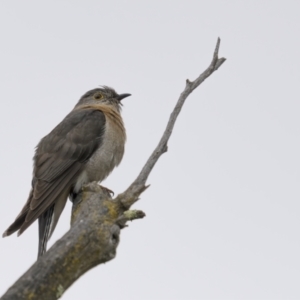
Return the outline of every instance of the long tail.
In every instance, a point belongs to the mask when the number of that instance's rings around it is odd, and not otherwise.
[[[45,211],[39,218],[39,239],[38,254],[38,258],[44,254],[46,252],[47,248],[47,243],[50,236],[50,229],[53,216],[54,208],[55,203],[51,207]]]

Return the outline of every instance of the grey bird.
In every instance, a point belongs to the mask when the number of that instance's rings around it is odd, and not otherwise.
[[[27,202],[16,219],[4,233],[3,237],[10,235],[18,230],[18,235],[22,234],[35,220],[39,219],[39,234],[38,257],[42,256],[45,252],[47,247],[47,242],[51,236],[57,224],[59,218],[65,206],[68,197],[79,193],[83,185],[89,182],[95,181],[102,182],[122,160],[126,138],[126,134],[122,118],[120,114],[122,105],[120,101],[131,94],[117,94],[115,90],[106,86],[88,91],[82,96],[72,111],[47,135],[37,145],[34,157],[32,187]]]

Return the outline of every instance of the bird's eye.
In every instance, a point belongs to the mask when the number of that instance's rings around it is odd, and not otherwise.
[[[93,98],[94,96],[94,99],[99,100],[103,98],[103,95],[101,93],[98,93],[94,94]]]

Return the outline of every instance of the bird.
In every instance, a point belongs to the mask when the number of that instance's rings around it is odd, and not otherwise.
[[[46,252],[48,242],[55,228],[69,196],[71,200],[81,191],[83,185],[93,181],[101,182],[110,174],[113,169],[119,165],[123,157],[126,138],[126,133],[121,113],[122,104],[121,100],[132,95],[127,93],[119,94],[112,88],[107,86],[101,86],[85,93],[79,100],[73,109],[49,134],[42,138],[36,147],[33,159],[33,173],[30,193],[26,203],[16,219],[3,234],[3,238],[17,231],[19,236],[34,222],[38,219],[39,234],[38,253],[38,259]]]

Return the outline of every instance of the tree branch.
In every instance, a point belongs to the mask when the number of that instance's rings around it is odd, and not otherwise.
[[[218,54],[220,45],[220,38],[218,38],[216,46],[214,52],[212,61],[207,69],[194,80],[195,81],[186,80],[186,86],[184,90],[181,94],[173,111],[168,122],[167,126],[159,143],[151,155],[140,173],[133,183],[129,187],[125,192],[117,196],[117,199],[122,202],[125,208],[129,208],[137,201],[139,196],[148,186],[145,186],[148,177],[151,171],[158,160],[162,154],[166,152],[168,148],[167,144],[172,133],[173,128],[177,118],[188,96],[207,78],[215,71],[225,62],[226,58],[218,58]]]
[[[11,287],[1,299],[32,299],[46,299],[44,300],[58,299],[68,287],[87,271],[97,265],[108,261],[114,258],[119,241],[120,229],[124,227],[127,221],[145,217],[144,213],[140,211],[127,211],[123,213],[123,209],[118,202],[112,201],[110,194],[99,186],[95,181],[85,186],[74,202],[72,212],[71,225],[71,229],[58,241]]]
[[[131,205],[135,203],[143,191],[147,188],[146,183],[148,176],[161,155],[167,151],[167,144],[178,116],[187,97],[207,78],[225,62],[225,58],[217,58],[221,39],[218,39],[211,63],[208,68],[193,81],[186,80],[186,85],[184,90],[181,94],[168,122],[167,126],[159,143],[149,158],[139,175],[126,191],[112,199],[109,193],[103,189],[95,182],[87,184],[74,201],[73,205],[70,230],[59,240],[23,275],[8,290],[0,299],[5,300],[31,299],[29,300],[42,299],[50,300],[60,298],[64,291],[68,288],[82,275],[90,269],[115,257],[119,241],[120,229],[124,228],[127,222],[146,216],[142,211],[130,210]]]

